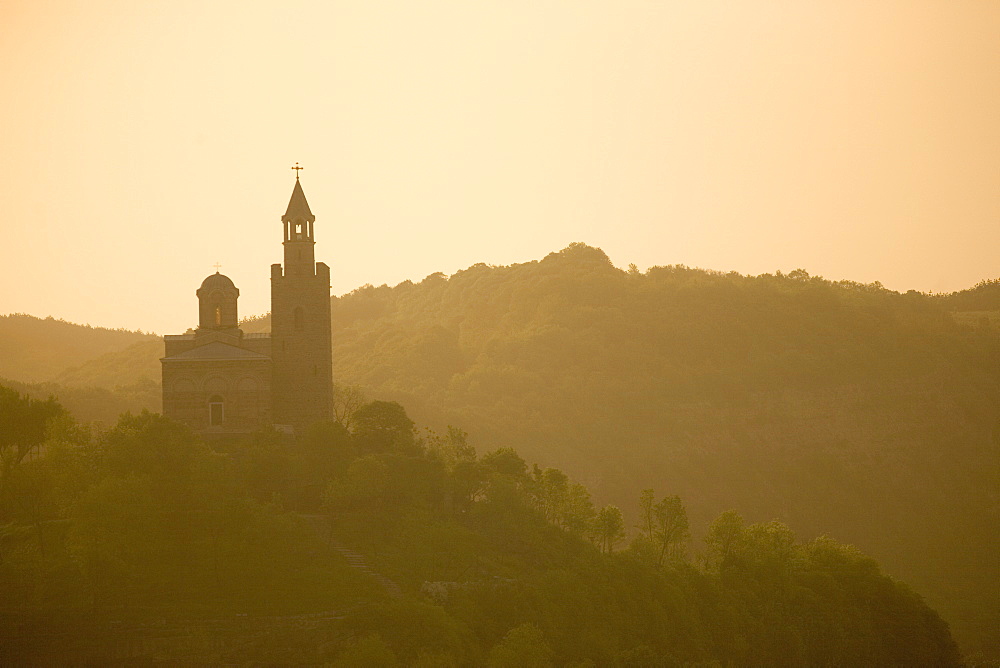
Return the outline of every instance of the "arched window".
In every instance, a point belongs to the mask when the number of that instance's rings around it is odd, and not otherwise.
[[[215,305],[215,326],[221,326],[222,318],[221,305]]]
[[[295,330],[303,330],[305,325],[304,310],[301,306],[295,308],[293,316],[294,326]]]
[[[213,395],[209,400],[209,426],[222,426],[224,419],[224,401],[222,397],[218,395]]]

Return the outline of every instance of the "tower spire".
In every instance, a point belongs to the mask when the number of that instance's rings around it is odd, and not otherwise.
[[[311,211],[297,176],[291,197],[286,212],[282,217],[282,221],[288,223],[298,220],[311,223],[315,221],[315,217]]]
[[[285,272],[291,275],[315,275],[314,251],[313,247],[315,242],[314,229],[315,217],[311,211],[302,188],[301,182],[297,179],[294,184],[292,194],[286,212],[281,218],[284,230],[283,241],[285,265]]]

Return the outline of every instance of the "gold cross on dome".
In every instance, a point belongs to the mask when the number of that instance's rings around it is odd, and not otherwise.
[[[219,273],[219,269],[220,270],[222,265],[218,263],[214,264],[216,265],[213,265],[215,269],[216,267],[216,273]]]
[[[296,179],[298,182],[299,178],[299,173],[304,167],[299,166],[298,162],[296,162],[295,165],[290,169],[296,170]]]

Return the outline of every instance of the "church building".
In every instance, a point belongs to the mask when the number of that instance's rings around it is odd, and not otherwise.
[[[282,215],[284,263],[271,265],[271,334],[245,333],[239,328],[237,302],[240,292],[231,280],[218,272],[207,277],[196,292],[199,303],[199,327],[192,333],[164,336],[165,354],[162,360],[163,413],[205,435],[236,435],[272,425],[285,432],[300,434],[313,422],[332,419],[333,396],[330,303],[330,267],[315,260],[314,217],[297,176],[286,212]]]

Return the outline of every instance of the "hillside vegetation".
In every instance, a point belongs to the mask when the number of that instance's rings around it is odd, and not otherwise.
[[[70,412],[84,422],[100,425],[114,424],[122,413],[127,412],[139,413],[143,410],[160,410],[162,402],[160,384],[145,380],[125,386],[117,386],[113,389],[91,386],[66,386],[51,382],[35,383],[26,383],[0,378],[0,384],[18,392],[39,399],[54,397]]]
[[[883,574],[872,559],[827,537],[801,541],[781,522],[749,524],[734,510],[717,517],[704,540],[692,546],[683,500],[649,490],[640,493],[641,529],[626,549],[621,512],[615,506],[595,507],[587,490],[555,468],[530,468],[514,450],[500,449],[478,457],[459,429],[416,438],[410,419],[399,404],[373,401],[345,416],[351,430],[338,423],[319,424],[295,443],[265,431],[246,441],[209,447],[177,424],[154,414],[125,415],[110,429],[81,428],[56,402],[31,400],[0,386],[0,591],[0,645],[13,663],[99,664],[118,663],[470,666],[880,665],[955,666],[962,660],[944,621],[907,587]]]
[[[362,288],[333,302],[335,378],[341,383],[361,385],[370,395],[404,402],[420,424],[463,426],[486,449],[512,445],[530,459],[561,468],[587,484],[601,501],[617,503],[633,518],[639,489],[670,489],[686,500],[696,534],[704,532],[712,517],[734,506],[756,522],[778,518],[806,535],[825,533],[861,547],[924,594],[949,620],[967,651],[1000,657],[998,506],[1000,447],[1000,330],[981,318],[962,323],[950,311],[1000,311],[996,281],[952,296],[895,293],[876,285],[829,281],[800,272],[752,277],[673,266],[652,268],[644,273],[615,269],[601,250],[575,244],[540,261],[505,267],[473,266],[450,277],[431,275],[418,284]]]
[[[99,387],[111,389],[121,386],[133,385],[137,383],[159,383],[161,375],[159,359],[164,356],[164,345],[161,337],[150,340],[142,340],[122,349],[100,355],[64,369],[51,379],[55,383],[72,387]]]
[[[125,330],[117,330],[73,324],[50,317],[43,319],[23,314],[0,315],[0,377],[9,377],[25,382],[51,381],[60,372],[69,367],[78,365],[81,361],[119,350],[139,341],[155,341],[155,335]]]
[[[0,315],[0,383],[35,397],[58,396],[62,403],[81,420],[113,424],[123,411],[160,410],[159,362],[163,349],[162,339],[152,334],[79,325],[48,317],[44,319],[24,314]]]
[[[860,547],[926,597],[948,620],[966,652],[1000,658],[998,526],[1000,522],[1000,279],[949,295],[901,294],[874,284],[828,281],[802,271],[753,277],[675,266],[620,270],[598,249],[575,244],[538,262],[499,267],[476,265],[449,277],[436,273],[417,283],[362,288],[333,300],[334,377],[342,386],[358,386],[370,397],[403,402],[416,421],[442,431],[451,423],[468,431],[481,452],[511,445],[531,461],[560,468],[587,485],[600,502],[621,505],[631,526],[639,512],[639,491],[646,488],[669,490],[685,500],[694,535],[702,535],[718,514],[736,507],[752,522],[782,521],[803,535],[827,534]],[[124,370],[116,379],[126,384],[130,366],[109,356],[105,363],[81,367],[97,378],[103,364]],[[268,320],[257,318],[250,327],[266,331]]]

